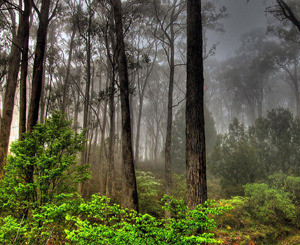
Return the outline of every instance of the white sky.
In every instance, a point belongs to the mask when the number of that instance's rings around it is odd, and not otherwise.
[[[208,37],[210,42],[219,42],[216,53],[216,59],[224,59],[229,56],[233,54],[234,50],[239,46],[239,41],[242,34],[247,32],[254,28],[262,27],[266,27],[267,21],[265,10],[265,4],[263,0],[250,0],[247,4],[247,0],[223,0],[222,3],[227,7],[227,11],[229,15],[228,19],[222,20],[224,27],[226,33],[215,33],[209,32]]]

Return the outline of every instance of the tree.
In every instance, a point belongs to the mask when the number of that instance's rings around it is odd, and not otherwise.
[[[185,5],[184,1],[178,0],[180,1],[174,0],[176,1],[167,1],[165,5],[161,3],[158,5],[156,1],[153,1],[155,15],[157,22],[159,28],[155,29],[154,35],[160,40],[168,62],[169,68],[169,75],[168,73],[169,81],[168,91],[167,114],[167,121],[164,158],[165,158],[165,165],[166,194],[170,196],[171,190],[171,185],[172,181],[171,176],[171,150],[173,111],[173,96],[175,72],[175,42],[182,28],[180,21],[180,16],[182,12]]]
[[[40,100],[42,91],[43,78],[44,66],[44,60],[46,44],[47,35],[48,27],[50,22],[54,17],[56,13],[56,9],[58,5],[57,1],[51,16],[50,13],[50,9],[51,5],[50,1],[42,0],[40,11],[34,3],[33,6],[38,15],[39,19],[39,26],[37,31],[37,35],[34,61],[32,83],[32,87],[30,103],[28,115],[27,131],[31,131],[38,120]]]
[[[294,118],[291,112],[282,108],[278,108],[267,112],[266,116],[262,118],[258,118],[253,126],[247,128],[235,118],[229,128],[229,133],[219,137],[209,160],[209,170],[220,179],[221,186],[227,196],[243,194],[243,185],[263,180],[267,177],[275,173],[281,172],[285,174],[292,174],[299,175],[299,168],[297,168],[298,161],[300,154],[299,146],[300,132],[300,121]]]
[[[30,1],[26,0],[20,1],[19,12],[19,25],[17,33],[13,34],[13,38],[11,47],[11,51],[8,64],[7,83],[4,101],[3,108],[3,115],[1,119],[0,132],[0,178],[2,177],[3,173],[4,162],[7,155],[13,112],[14,104],[15,93],[17,84],[21,58],[21,52],[23,56],[22,61],[22,65],[21,84],[24,88],[24,78],[26,82],[26,78],[27,66],[25,62],[27,58],[26,55],[28,45],[29,31],[29,18],[31,11],[31,6]],[[22,10],[22,3],[24,3],[24,10]],[[24,118],[22,118],[22,122],[24,122]],[[12,4],[13,3],[8,3],[8,5]],[[24,89],[21,90],[24,92]],[[23,110],[24,113],[24,107]]]
[[[267,12],[268,12],[272,13],[275,17],[281,21],[288,19],[298,30],[300,33],[300,20],[298,15],[294,8],[293,4],[296,4],[296,1],[290,0],[292,1],[286,0],[288,1],[280,0],[276,0],[277,4],[278,5],[272,6],[267,8]]]
[[[204,99],[203,95],[204,91],[203,60],[203,46],[202,27],[201,4],[201,0],[188,0],[187,3],[187,78],[186,101],[186,118],[188,118],[186,125],[186,154],[187,176],[187,203],[190,208],[195,208],[198,204],[202,204],[206,201],[207,197],[206,160],[205,139],[204,118]]]
[[[186,121],[185,116],[185,106],[182,106],[176,114],[173,122],[172,141],[171,154],[172,168],[175,173],[180,174],[184,173],[186,168],[185,164],[186,160],[185,153],[186,155],[185,125]],[[208,156],[212,151],[217,138],[217,133],[215,127],[215,123],[213,118],[211,114],[208,110],[206,106],[204,108],[205,123],[205,127],[206,149]]]
[[[121,98],[122,129],[122,151],[124,180],[122,198],[122,205],[131,209],[138,210],[138,197],[136,184],[136,180],[134,168],[133,155],[132,145],[131,128],[130,110],[129,101],[129,84],[127,62],[125,51],[124,36],[123,32],[122,15],[122,6],[120,0],[113,0],[111,1],[113,9],[115,22],[116,42],[116,48],[117,62],[119,69],[120,90]]]

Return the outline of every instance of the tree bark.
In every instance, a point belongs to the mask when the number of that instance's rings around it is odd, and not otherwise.
[[[22,136],[24,132],[25,134],[26,128],[26,120],[27,96],[26,92],[27,88],[26,83],[27,83],[28,63],[29,40],[29,33],[30,27],[29,18],[31,14],[31,5],[30,0],[24,0],[24,4],[23,21],[24,40],[22,48],[21,74],[20,79],[20,104],[19,125],[19,140],[22,140],[23,136]]]
[[[10,135],[11,125],[13,114],[14,104],[16,88],[18,81],[18,75],[20,66],[21,56],[21,50],[23,47],[23,45],[26,40],[24,40],[26,28],[26,19],[29,19],[30,11],[28,12],[29,5],[25,1],[25,8],[23,13],[19,12],[19,25],[17,33],[13,37],[10,56],[8,66],[7,84],[4,98],[2,115],[0,133],[0,180],[4,174],[3,170],[5,163],[5,158],[7,157],[9,140]]]
[[[121,0],[112,0],[112,6],[114,11],[115,29],[116,27],[117,60],[119,68],[120,91],[121,97],[122,130],[122,146],[123,168],[124,178],[122,198],[122,206],[138,211],[138,196],[136,184],[136,180],[134,167],[132,146],[131,129],[130,109],[129,102],[129,83],[126,57],[125,50],[124,38],[122,21],[122,17]]]
[[[204,81],[203,70],[203,56],[202,52],[203,48],[202,27],[201,6],[201,0],[188,0],[187,3],[187,78],[186,111],[186,162],[187,172],[186,176],[187,180],[187,205],[193,209],[199,204],[203,204],[207,199],[206,161],[205,140],[203,94]]]
[[[45,49],[46,47],[47,31],[49,23],[49,19],[50,1],[46,0],[42,0],[42,4],[41,9],[39,16],[39,21],[40,21],[38,30],[37,35],[37,40],[36,44],[34,64],[33,69],[32,88],[31,97],[28,115],[27,131],[32,131],[38,120],[40,100],[41,96],[43,79],[44,63]]]

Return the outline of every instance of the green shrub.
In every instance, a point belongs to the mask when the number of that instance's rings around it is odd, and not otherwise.
[[[150,172],[140,171],[136,171],[137,186],[138,190],[139,200],[139,209],[141,213],[147,213],[156,217],[161,217],[163,214],[163,210],[161,209],[160,198],[160,190],[162,185],[158,179]]]
[[[43,228],[49,222],[45,219],[37,219],[39,215],[43,214],[45,206],[53,204],[61,205],[76,199],[77,187],[79,182],[88,178],[87,166],[80,166],[77,164],[76,157],[77,152],[83,149],[84,141],[83,134],[74,134],[71,128],[71,122],[65,120],[63,114],[56,112],[43,124],[37,124],[32,132],[24,134],[23,140],[14,142],[11,147],[12,154],[7,159],[4,177],[0,182],[0,235],[0,244],[12,244],[8,240],[15,240],[15,244],[21,241],[27,242],[30,241],[30,244],[41,244],[44,238],[46,239]],[[59,217],[51,217],[52,221]]]
[[[222,213],[229,208],[226,207],[218,207],[208,200],[204,205],[200,205],[194,210],[189,210],[183,201],[178,201],[170,197],[166,196],[161,200],[166,202],[163,208],[171,213],[172,219],[158,219],[148,214],[139,214],[134,211],[125,210],[116,205],[110,205],[107,198],[94,195],[91,201],[80,205],[80,217],[76,216],[67,216],[66,219],[75,223],[76,229],[66,229],[67,238],[75,244],[182,244],[221,243],[213,238],[213,234],[208,232],[216,226],[215,222],[210,215],[217,215]]]
[[[249,184],[245,185],[245,193],[246,197],[249,197],[247,205],[248,209],[253,215],[255,217],[262,222],[268,224],[270,223],[275,225],[277,223],[295,223],[296,219],[296,207],[292,200],[291,194],[281,189],[277,189],[270,187],[264,183],[256,184]]]

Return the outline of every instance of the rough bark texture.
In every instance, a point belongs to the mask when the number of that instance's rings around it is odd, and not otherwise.
[[[40,100],[41,96],[43,79],[43,74],[44,66],[43,68],[44,60],[46,43],[49,20],[50,1],[44,0],[42,2],[41,10],[39,16],[39,26],[37,34],[37,39],[35,53],[34,64],[33,69],[32,88],[31,97],[28,115],[27,131],[31,131],[38,120]]]
[[[202,50],[203,46],[202,33],[201,6],[201,0],[188,0],[187,3],[187,79],[186,112],[186,162],[187,172],[186,176],[187,180],[187,205],[191,208],[195,208],[198,204],[203,203],[207,200],[206,162],[205,145],[204,117],[203,94],[204,79],[203,74],[203,59]]]
[[[27,1],[25,1],[25,7],[24,12],[20,13],[18,30],[16,35],[13,35],[11,50],[8,67],[7,84],[4,99],[0,132],[0,179],[2,178],[4,165],[5,165],[5,159],[7,155],[11,126],[12,119],[13,115],[14,102],[16,89],[18,81],[18,75],[20,66],[21,56],[21,50],[25,41],[24,39],[26,35],[26,19],[29,19],[30,11],[29,9],[30,7]]]
[[[121,99],[122,128],[122,148],[123,168],[124,178],[122,198],[122,205],[130,209],[138,210],[138,197],[136,184],[136,180],[134,168],[132,145],[131,128],[130,110],[129,101],[129,84],[126,55],[125,52],[124,37],[122,23],[122,17],[121,0],[112,0],[112,4],[114,12],[115,25],[116,29],[117,61],[119,68],[120,89]]]

